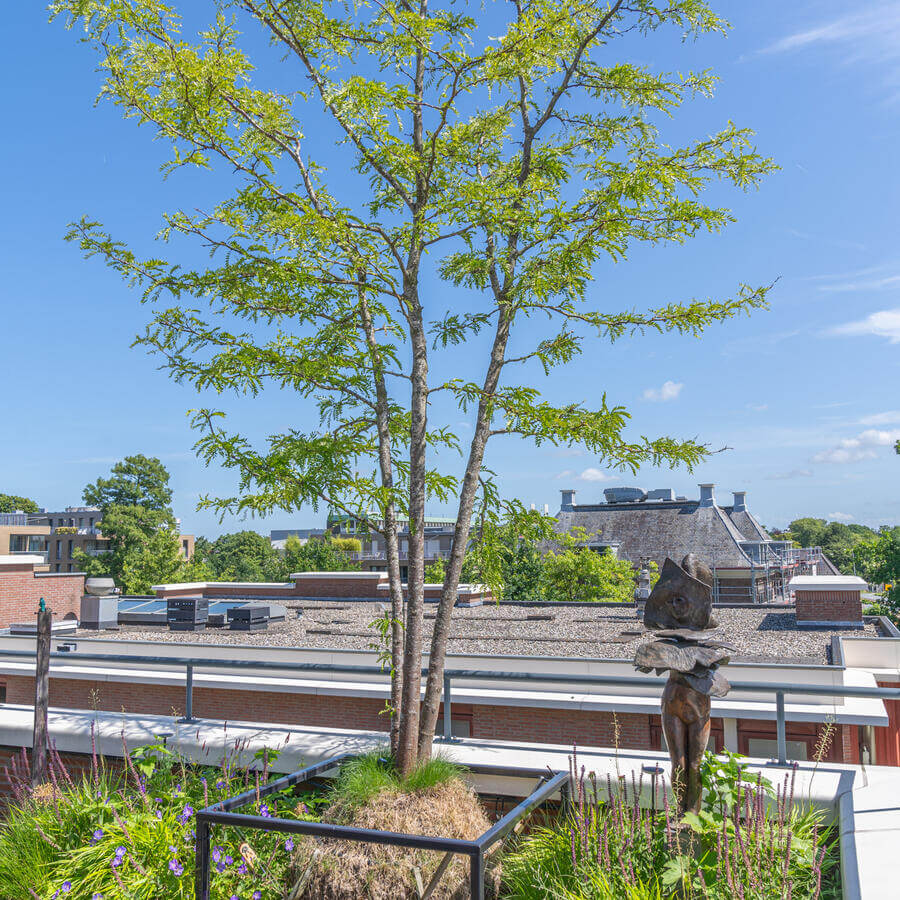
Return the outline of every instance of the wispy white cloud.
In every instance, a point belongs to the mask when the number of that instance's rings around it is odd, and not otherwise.
[[[854,515],[847,513],[837,511],[828,513],[828,519],[834,521],[845,522],[852,521],[855,517]]]
[[[880,448],[892,446],[900,437],[900,429],[883,430],[875,429],[867,429],[855,437],[843,439],[834,447],[821,451],[813,456],[812,461],[818,463],[846,464],[878,457]]]
[[[655,402],[663,402],[673,400],[678,398],[685,384],[668,380],[659,388],[648,388],[643,393],[644,399]]]
[[[900,424],[900,410],[891,410],[863,417],[859,420],[859,424],[869,426],[885,425]]]
[[[813,474],[811,470],[805,469],[796,469],[785,472],[775,473],[765,476],[767,480],[792,480],[800,478],[812,477]]]
[[[570,478],[574,476],[575,474],[574,470],[568,469],[556,474],[556,480]]]
[[[883,0],[879,2],[865,4],[846,15],[812,24],[780,38],[758,51],[757,55],[796,53],[818,48],[829,48],[840,52],[840,62],[849,65],[876,65],[883,70],[878,84],[888,89],[890,100],[900,98],[900,2],[896,0]]]
[[[764,403],[757,404],[755,403],[747,403],[746,408],[752,411],[758,412],[762,412],[768,410],[768,404]]]
[[[873,336],[887,338],[891,344],[900,343],[900,307],[874,312],[862,319],[831,328],[825,333],[831,336]]]
[[[611,477],[599,469],[594,467],[588,467],[579,474],[579,479],[591,482],[597,482],[609,480]]]

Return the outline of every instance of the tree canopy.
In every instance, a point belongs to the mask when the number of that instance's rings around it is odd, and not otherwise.
[[[172,499],[172,491],[168,484],[170,475],[159,459],[139,454],[127,457],[112,466],[110,478],[99,477],[94,483],[86,485],[82,496],[86,503],[99,507],[102,511],[113,505],[120,506],[138,506],[148,510],[162,511],[169,510]]]
[[[21,512],[35,514],[39,512],[39,508],[35,501],[25,497],[14,495],[0,493],[0,513],[8,513]]]
[[[89,575],[111,576],[127,593],[146,593],[153,584],[195,579],[203,575],[203,571],[195,571],[196,564],[189,564],[184,558],[173,512],[170,506],[172,491],[168,486],[169,474],[159,459],[140,455],[128,457],[113,465],[109,478],[100,477],[84,488],[83,497],[86,502],[101,507],[101,517],[98,525],[103,537],[108,540],[108,550],[95,555],[76,550],[77,564]]]
[[[188,166],[221,171],[234,189],[200,211],[192,201],[165,217],[168,259],[142,257],[87,217],[69,235],[121,273],[155,309],[140,343],[157,354],[174,378],[203,390],[254,395],[270,384],[311,402],[311,415],[299,427],[296,412],[261,446],[230,426],[214,407],[195,412],[199,454],[236,471],[234,495],[204,498],[203,504],[224,513],[326,506],[348,514],[385,537],[392,604],[392,744],[404,774],[432,750],[451,617],[473,513],[496,505],[497,483],[484,464],[488,443],[501,435],[583,448],[609,467],[633,470],[645,464],[694,466],[710,449],[692,436],[649,436],[631,430],[629,412],[597,388],[589,406],[577,393],[557,403],[541,396],[540,380],[605,342],[648,332],[699,335],[709,326],[765,306],[767,286],[738,285],[727,298],[659,298],[642,310],[595,287],[595,276],[639,246],[678,243],[729,224],[732,213],[703,194],[715,182],[750,189],[774,166],[753,148],[749,131],[731,123],[693,140],[668,124],[687,100],[712,94],[716,80],[708,71],[691,72],[690,40],[727,27],[703,0],[588,0],[429,5],[427,1],[348,6],[317,0],[225,0],[190,4],[191,22],[207,13],[200,32],[187,34],[179,10],[158,0],[56,0],[50,8],[96,47],[104,80],[101,94],[170,147],[167,174]],[[428,499],[457,503],[457,524],[432,638],[426,689],[421,706],[425,509]],[[678,72],[655,71],[649,46],[667,33],[683,50]],[[403,610],[396,520],[409,518],[408,602]],[[213,255],[208,265],[181,251],[181,239],[198,240]],[[261,49],[260,33],[271,40],[284,69]],[[462,475],[447,463],[455,450],[464,458]],[[462,434],[450,426],[463,415],[471,426]]]

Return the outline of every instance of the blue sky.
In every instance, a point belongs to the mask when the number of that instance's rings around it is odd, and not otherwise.
[[[776,283],[770,311],[710,329],[702,339],[649,337],[599,347],[542,388],[552,400],[590,401],[605,390],[611,402],[628,406],[638,433],[694,436],[722,450],[693,473],[643,470],[636,476],[611,473],[590,455],[499,441],[488,454],[505,494],[557,510],[560,488],[576,488],[580,502],[598,499],[605,487],[630,483],[695,495],[697,482],[716,482],[720,501],[747,489],[749,506],[765,523],[779,525],[804,514],[876,525],[900,520],[900,461],[891,446],[900,435],[900,183],[896,167],[900,114],[900,2],[860,3],[758,1],[752,4],[717,4],[735,27],[727,39],[712,37],[694,45],[655,41],[645,62],[664,68],[713,68],[723,80],[714,101],[696,101],[677,122],[678,133],[700,137],[731,119],[756,130],[758,146],[782,167],[756,193],[716,192],[739,219],[724,232],[677,247],[639,251],[625,263],[599,265],[595,284],[598,301],[612,310],[731,292],[739,282]],[[0,144],[0,251],[4,390],[0,395],[0,491],[33,496],[41,505],[54,508],[79,503],[82,486],[129,452],[159,456],[172,472],[176,510],[187,531],[211,535],[245,525],[194,510],[200,493],[231,493],[233,476],[195,460],[185,410],[202,404],[227,408],[235,426],[258,438],[287,424],[311,428],[308,408],[287,395],[269,394],[253,401],[197,397],[190,389],[173,384],[131,341],[148,320],[148,311],[116,276],[61,240],[67,223],[87,213],[141,250],[149,250],[163,211],[208,204],[221,194],[222,183],[201,174],[182,174],[163,183],[158,172],[163,149],[109,105],[93,106],[98,84],[92,53],[58,25],[49,25],[40,4],[14,3],[4,14],[6,76],[0,87],[4,139]],[[321,522],[322,512],[252,522],[259,529]]]

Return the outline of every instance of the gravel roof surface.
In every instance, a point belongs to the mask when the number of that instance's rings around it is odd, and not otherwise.
[[[630,607],[608,606],[515,606],[491,604],[474,609],[455,608],[448,652],[456,654],[559,656],[631,659],[639,643],[650,637]],[[368,624],[383,614],[379,604],[364,602],[304,601],[289,604],[287,620],[270,624],[266,632],[244,632],[218,628],[200,632],[171,633],[165,627],[121,626],[117,632],[79,630],[78,636],[186,643],[222,644],[367,650],[376,640],[376,632]],[[830,663],[830,645],[833,634],[876,637],[880,632],[874,623],[867,623],[864,629],[798,628],[793,608],[717,608],[714,613],[722,637],[737,648],[733,660],[790,663]],[[425,640],[430,641],[435,607],[426,605]]]

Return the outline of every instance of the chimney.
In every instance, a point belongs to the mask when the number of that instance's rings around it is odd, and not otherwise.
[[[746,511],[746,491],[735,491],[733,494],[733,512]]]
[[[699,484],[700,492],[700,499],[699,503],[700,507],[712,507],[716,505],[714,490],[715,485],[713,483]]]
[[[561,511],[572,511],[574,507],[575,490],[562,490],[561,493],[562,497],[561,504]]]

